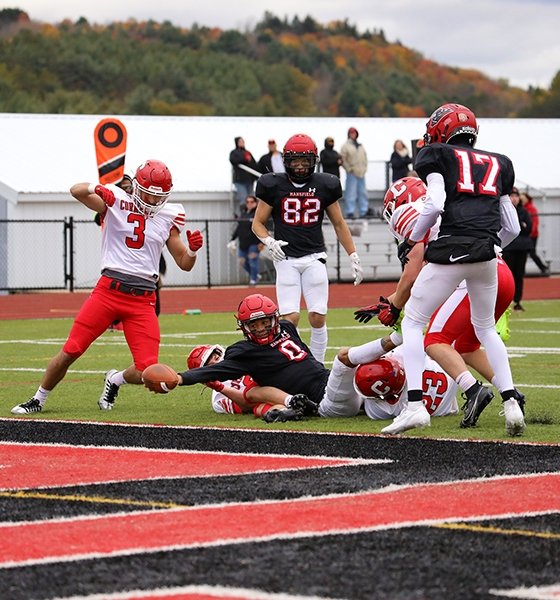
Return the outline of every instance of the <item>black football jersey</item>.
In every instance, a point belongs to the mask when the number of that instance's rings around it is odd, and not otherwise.
[[[283,248],[285,255],[292,257],[300,257],[319,252],[326,252],[322,226],[325,209],[343,196],[340,181],[336,176],[326,173],[314,173],[306,184],[302,186],[297,186],[293,184],[285,173],[268,173],[258,179],[256,189],[256,196],[272,207],[272,217],[274,224],[274,237],[285,241],[289,244]]]
[[[499,200],[500,196],[511,193],[514,183],[515,175],[511,160],[505,155],[476,149],[469,146],[435,143],[422,148],[415,159],[414,167],[420,178],[425,182],[428,175],[434,172],[440,173],[444,177],[446,196],[444,211],[442,215],[439,235],[463,235],[481,238],[492,238],[496,244],[500,243],[498,233],[501,227]]]
[[[330,371],[314,358],[306,344],[301,339],[296,328],[290,321],[280,320],[281,332],[270,345],[260,345],[244,339],[227,347],[223,361],[215,364],[190,370],[181,373],[184,385],[207,382],[216,380],[224,381],[241,377],[248,374],[260,385],[276,387],[290,394],[304,393],[314,402],[319,403],[323,397]]]

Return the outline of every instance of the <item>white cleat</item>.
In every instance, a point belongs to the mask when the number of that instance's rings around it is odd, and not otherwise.
[[[503,402],[503,409],[499,414],[505,416],[506,433],[510,436],[518,436],[522,434],[525,428],[524,416],[519,404],[515,398],[511,398]]]
[[[382,433],[393,434],[398,434],[410,429],[419,428],[430,426],[430,416],[423,402],[414,402],[408,404],[394,420],[392,423],[381,430]]]

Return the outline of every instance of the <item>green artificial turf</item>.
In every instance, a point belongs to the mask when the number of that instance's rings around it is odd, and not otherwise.
[[[111,368],[123,369],[130,364],[131,358],[122,332],[106,332],[71,368],[62,383],[52,392],[42,413],[14,418],[79,420],[153,424],[236,427],[365,433],[378,433],[389,421],[373,421],[364,416],[346,419],[314,418],[299,422],[267,424],[251,415],[220,415],[213,412],[210,402],[210,389],[200,385],[179,388],[166,395],[154,395],[141,386],[122,386],[114,410],[106,412],[98,410],[97,400],[102,390],[104,373]],[[527,430],[517,441],[560,442],[560,301],[526,301],[526,312],[514,312],[510,318],[511,337],[507,345],[516,386],[527,396],[526,416]],[[48,361],[58,352],[71,326],[72,319],[46,319],[42,320],[0,320],[0,347],[3,360],[0,369],[0,417],[11,417],[11,407],[30,398],[36,390]],[[230,344],[240,338],[232,312],[196,315],[162,315],[160,319],[162,334],[160,361],[180,371],[186,368],[186,356],[193,346],[202,343]],[[466,439],[511,439],[505,433],[503,417],[499,416],[501,405],[497,395],[482,415],[476,428],[459,429],[460,415],[433,418],[431,428],[406,432],[406,436]],[[352,309],[334,309],[329,312],[329,348],[327,354],[327,367],[331,364],[339,347],[355,345],[386,335],[390,330],[380,325],[361,325],[353,320]],[[309,340],[307,318],[304,312],[300,323],[304,342]]]

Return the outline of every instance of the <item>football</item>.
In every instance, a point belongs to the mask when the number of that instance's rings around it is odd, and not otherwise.
[[[178,373],[168,365],[156,363],[149,366],[142,372],[142,380],[145,386],[150,390],[156,393],[167,393],[175,388],[178,384]]]

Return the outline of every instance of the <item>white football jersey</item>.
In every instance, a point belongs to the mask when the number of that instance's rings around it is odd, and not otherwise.
[[[434,361],[426,355],[423,376],[423,400],[430,415],[440,416],[458,413],[457,393],[458,387],[454,380]],[[364,410],[371,419],[388,419],[399,415],[407,402],[407,392],[406,385],[398,400],[393,403],[383,401],[364,398]],[[401,348],[400,347],[387,354],[395,358],[402,366],[404,362]]]
[[[424,201],[415,201],[417,202],[403,204],[395,209],[391,217],[389,224],[390,231],[399,242],[403,242],[405,238],[409,237],[419,216],[422,211],[424,205]],[[438,236],[440,219],[439,217],[436,223],[430,230],[429,235],[429,241],[434,240]]]
[[[137,211],[131,197],[116,185],[106,185],[115,194],[115,202],[112,207],[107,207],[102,223],[102,253],[101,268],[113,270],[152,281],[157,281],[159,274],[159,264],[161,253],[173,227],[181,233],[185,225],[185,212],[181,204],[166,203],[156,215],[147,217]]]
[[[216,413],[225,414],[237,414],[241,412],[241,409],[232,400],[220,392],[213,390],[212,395],[212,408]],[[248,374],[242,377],[234,380],[223,381],[224,386],[231,387],[242,392],[248,387],[254,387],[255,382]],[[234,408],[237,406],[237,410]]]

